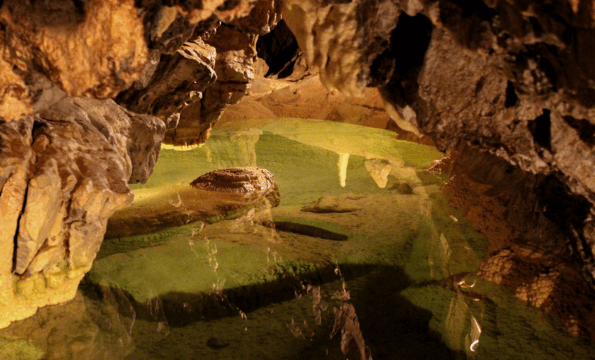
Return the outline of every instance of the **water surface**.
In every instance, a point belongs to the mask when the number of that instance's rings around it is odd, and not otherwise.
[[[273,172],[281,192],[281,206],[273,208],[265,202],[251,208],[168,227],[146,234],[141,221],[138,235],[106,239],[94,265],[73,302],[41,309],[35,316],[0,331],[0,355],[8,359],[430,359],[593,359],[595,352],[591,341],[570,336],[559,321],[515,298],[511,292],[473,275],[487,251],[487,240],[463,219],[461,211],[448,207],[448,198],[439,191],[446,178],[427,172],[431,162],[443,156],[432,147],[397,140],[389,131],[315,120],[279,119],[226,124],[215,131],[205,145],[190,150],[163,149],[153,174],[146,185],[133,185],[137,215],[152,207],[169,206],[176,217],[191,213],[196,203],[188,200],[188,184],[200,175],[216,169],[239,166],[257,166]],[[331,212],[301,211],[321,198]],[[130,209],[115,218],[136,214]],[[275,222],[281,224],[276,231],[270,225]],[[146,222],[159,221],[147,215]],[[336,239],[324,234],[340,234]]]

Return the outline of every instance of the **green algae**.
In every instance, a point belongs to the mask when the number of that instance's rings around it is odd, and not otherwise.
[[[97,261],[89,275],[89,281],[104,286],[111,286],[124,289],[137,301],[142,303],[159,296],[172,292],[199,293],[210,293],[222,287],[236,287],[256,283],[265,279],[268,272],[266,249],[239,244],[214,243],[207,239],[197,239],[193,241],[169,238],[166,244],[112,255]],[[234,266],[215,267],[219,264],[234,264]]]
[[[303,225],[312,229],[306,228],[305,232],[300,232],[299,229],[289,230],[285,230],[296,233],[301,233],[304,235],[314,236],[319,235],[315,229],[318,229],[322,230],[322,236],[316,236],[324,238],[325,233],[335,234],[337,240],[347,240],[350,238],[351,234],[340,225],[323,221],[317,220],[293,217],[276,217],[274,220],[275,224],[282,223]],[[332,237],[327,237],[330,239],[335,239]],[[287,226],[288,229],[292,226]]]
[[[479,359],[595,359],[595,345],[587,339],[574,337],[564,330],[563,324],[546,313],[519,300],[508,290],[478,278],[472,278],[472,288],[464,286],[457,291],[443,283],[438,282],[409,287],[400,294],[421,308],[430,310],[434,316],[429,323],[431,329],[441,334],[444,339],[448,339],[449,346],[468,353],[467,354]],[[469,343],[464,341],[473,331],[473,317],[481,329],[481,334],[478,338],[478,345],[474,352],[469,350]],[[457,316],[461,319],[456,322],[451,320]]]
[[[166,230],[152,233],[125,237],[112,238],[104,240],[100,250],[97,255],[96,261],[113,254],[120,253],[124,253],[135,250],[162,245],[164,245],[174,240],[186,238],[194,231],[199,229],[204,225],[201,223],[194,223],[183,226],[170,228]]]
[[[322,282],[322,287],[329,287],[334,267],[340,269],[358,312],[362,328],[375,357],[400,359],[421,358],[536,359],[564,358],[591,359],[594,352],[591,342],[569,336],[561,324],[539,310],[517,300],[509,291],[466,274],[475,272],[482,258],[487,255],[487,238],[475,231],[462,217],[462,211],[448,207],[448,197],[438,191],[445,178],[422,171],[442,155],[434,149],[394,140],[391,132],[323,122],[290,120],[281,124],[268,121],[258,122],[259,131],[216,130],[205,146],[185,152],[164,149],[153,176],[146,185],[135,185],[135,193],[144,195],[178,184],[187,183],[203,173],[217,168],[235,166],[259,166],[274,172],[281,192],[281,207],[270,210],[274,222],[289,221],[318,227],[350,236],[347,241],[335,242],[294,234],[275,233],[244,218],[212,225],[222,233],[216,236],[209,224],[202,233],[197,223],[144,236],[121,238],[116,242],[106,243],[88,278],[92,283],[123,290],[139,303],[179,296],[184,299],[199,294],[227,297],[236,308],[254,310],[249,316],[261,329],[259,341],[267,341],[266,350],[259,358],[271,358],[272,353],[290,357],[310,346],[291,336],[287,338],[264,329],[277,327],[279,317],[287,316],[280,328],[287,333],[289,319],[312,319],[313,314],[297,311],[294,306],[312,309],[312,301],[304,305],[297,294],[303,286]],[[188,349],[188,358],[232,358],[251,351],[239,344],[250,324],[238,318],[226,320],[222,318],[211,323],[224,328],[215,335],[230,344],[217,355],[205,344],[212,335],[197,326],[184,328],[184,332],[195,331],[204,340],[200,351]],[[347,194],[363,194],[361,210],[342,214],[316,214],[300,212],[301,206],[324,196]],[[391,168],[384,188],[370,174],[369,160]],[[349,152],[345,184],[341,187],[339,165],[343,152]],[[390,187],[401,182],[411,186],[412,194],[400,194]],[[317,336],[326,337],[330,330],[311,325]],[[260,301],[266,296],[285,303],[245,304]],[[170,351],[176,351],[181,346],[178,341],[170,341]],[[295,347],[288,354],[278,340]],[[283,295],[280,299],[271,295],[270,288]],[[329,344],[328,340],[320,340],[320,351]],[[209,310],[203,295],[200,306]],[[475,322],[481,327],[481,334],[474,330]],[[146,344],[156,354],[162,350]],[[139,358],[150,353],[138,350]],[[272,286],[286,280],[282,288]]]
[[[21,360],[39,360],[44,358],[45,354],[42,350],[38,348],[29,341],[19,340],[12,341],[0,338],[0,359]]]

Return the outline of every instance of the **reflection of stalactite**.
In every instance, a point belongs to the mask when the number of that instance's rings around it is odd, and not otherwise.
[[[380,188],[385,188],[388,182],[388,177],[391,171],[392,166],[387,160],[379,159],[371,159],[365,161],[365,166],[367,170],[370,174],[376,183]]]
[[[205,154],[206,162],[211,163],[212,163],[213,159],[212,158],[212,152],[210,147],[206,146],[205,149]]]
[[[361,360],[372,360],[370,349],[365,344],[364,338],[361,332],[358,318],[354,306],[347,302],[343,302],[339,309],[335,308],[335,321],[331,335],[331,339],[340,332],[341,336],[341,351],[349,358]]]
[[[465,350],[469,356],[476,351],[481,333],[481,329],[478,322],[473,315],[464,298],[459,287],[456,287],[456,294],[451,300],[445,324],[446,328],[448,346],[453,349]],[[456,286],[466,286],[466,284],[456,284]]]
[[[339,178],[341,187],[345,187],[346,186],[346,182],[347,168],[350,154],[348,153],[340,153],[339,155],[338,164]]]
[[[257,166],[256,162],[257,158],[255,146],[256,142],[259,140],[260,134],[248,134],[236,133],[231,136],[230,140],[238,146],[240,159],[242,166]]]
[[[206,150],[207,162],[216,164],[218,168],[239,167],[253,167],[257,166],[256,144],[259,140],[262,131],[257,129],[253,129],[249,131],[239,131],[227,136],[217,135],[212,136],[206,144]]]

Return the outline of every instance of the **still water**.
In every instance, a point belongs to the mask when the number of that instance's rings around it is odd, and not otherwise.
[[[205,145],[191,149],[163,149],[148,184],[133,186],[136,197],[134,205],[114,215],[97,259],[72,302],[42,309],[33,317],[0,330],[0,359],[441,359],[595,359],[595,348],[590,340],[571,336],[559,321],[515,298],[513,293],[474,275],[487,250],[488,242],[463,219],[461,211],[448,207],[448,197],[439,191],[446,178],[427,171],[433,161],[443,156],[431,147],[395,140],[392,132],[318,120],[278,119],[220,125]],[[198,193],[187,184],[204,173],[221,168],[255,166],[272,171],[280,190],[281,204],[275,208],[267,200],[222,205],[217,197]]]

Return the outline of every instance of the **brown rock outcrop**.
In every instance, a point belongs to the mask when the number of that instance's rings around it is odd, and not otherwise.
[[[287,0],[283,2],[283,16],[311,64],[319,67],[323,82],[348,94],[360,94],[365,86],[378,86],[385,100],[393,106],[400,125],[431,136],[442,151],[464,143],[490,152],[525,171],[543,175],[552,187],[534,196],[542,199],[557,198],[564,203],[587,204],[574,214],[563,232],[593,276],[595,240],[588,228],[595,210],[595,156],[593,137],[595,122],[593,96],[595,46],[595,33],[591,1],[576,3],[557,1],[551,3],[503,1],[459,2],[451,1],[427,2],[360,1],[341,2]],[[544,212],[551,218],[557,212],[551,209]]]
[[[118,98],[118,102],[134,112],[145,113],[160,117],[165,120],[175,113],[178,113],[189,104],[200,99],[205,91],[217,78],[214,70],[216,53],[215,48],[205,43],[198,38],[186,43],[172,55],[162,55],[157,67],[145,86],[140,89],[126,92]]]
[[[450,195],[450,205],[464,209],[466,219],[479,231],[486,235],[489,241],[488,255],[481,263],[477,273],[481,277],[510,289],[518,299],[554,314],[564,323],[568,331],[576,335],[585,335],[595,338],[595,329],[592,325],[592,299],[595,294],[581,272],[573,264],[582,261],[580,245],[568,240],[568,228],[580,226],[581,215],[590,208],[586,199],[576,198],[571,201],[565,199],[568,190],[555,176],[536,175],[525,172],[492,154],[477,151],[467,146],[460,146],[446,160],[436,165],[451,173],[451,178],[442,191]],[[585,269],[592,270],[587,262]],[[570,245],[572,252],[566,251]]]
[[[57,103],[37,115],[6,123],[0,125],[1,146],[0,161],[2,172],[0,186],[0,247],[2,251],[0,282],[0,327],[7,326],[10,322],[30,316],[38,307],[68,301],[74,296],[79,282],[91,266],[102,241],[108,219],[114,211],[130,203],[133,195],[127,184],[129,180],[146,181],[158,152],[165,128],[161,120],[146,115],[140,116],[123,110],[112,101],[65,97]],[[141,132],[148,127],[148,135]]]
[[[272,206],[278,206],[280,201],[279,189],[275,182],[273,174],[268,170],[255,167],[244,167],[242,168],[231,168],[216,170],[203,175],[194,180],[190,185],[197,189],[206,191],[241,194],[247,198],[255,198],[266,197],[272,199]]]
[[[253,63],[256,55],[255,46],[257,36],[252,34],[245,34],[233,27],[222,25],[216,29],[216,33],[204,41],[216,51],[216,60],[214,60],[214,70],[217,79],[204,91],[199,99],[188,106],[180,110],[176,128],[167,131],[165,142],[175,145],[192,145],[202,143],[208,139],[212,125],[218,120],[224,110],[228,105],[237,103],[246,93],[250,86],[250,81],[254,79]]]
[[[32,113],[30,98],[26,85],[27,76],[34,71],[40,71],[57,84],[70,96],[87,96],[99,98],[112,97],[132,84],[138,78],[144,67],[147,59],[147,48],[143,38],[144,27],[133,1],[104,0],[95,0],[81,3],[71,2],[50,2],[16,1],[11,0],[3,2],[0,8],[0,21],[3,26],[0,50],[2,57],[0,64],[5,82],[0,82],[0,91],[3,102],[1,118],[5,120],[15,120],[26,114]]]
[[[237,18],[230,23],[232,25],[244,33],[259,35],[263,35],[269,33],[276,27],[278,22],[281,20],[280,7],[280,0],[261,0],[256,2],[250,13],[246,16]]]

